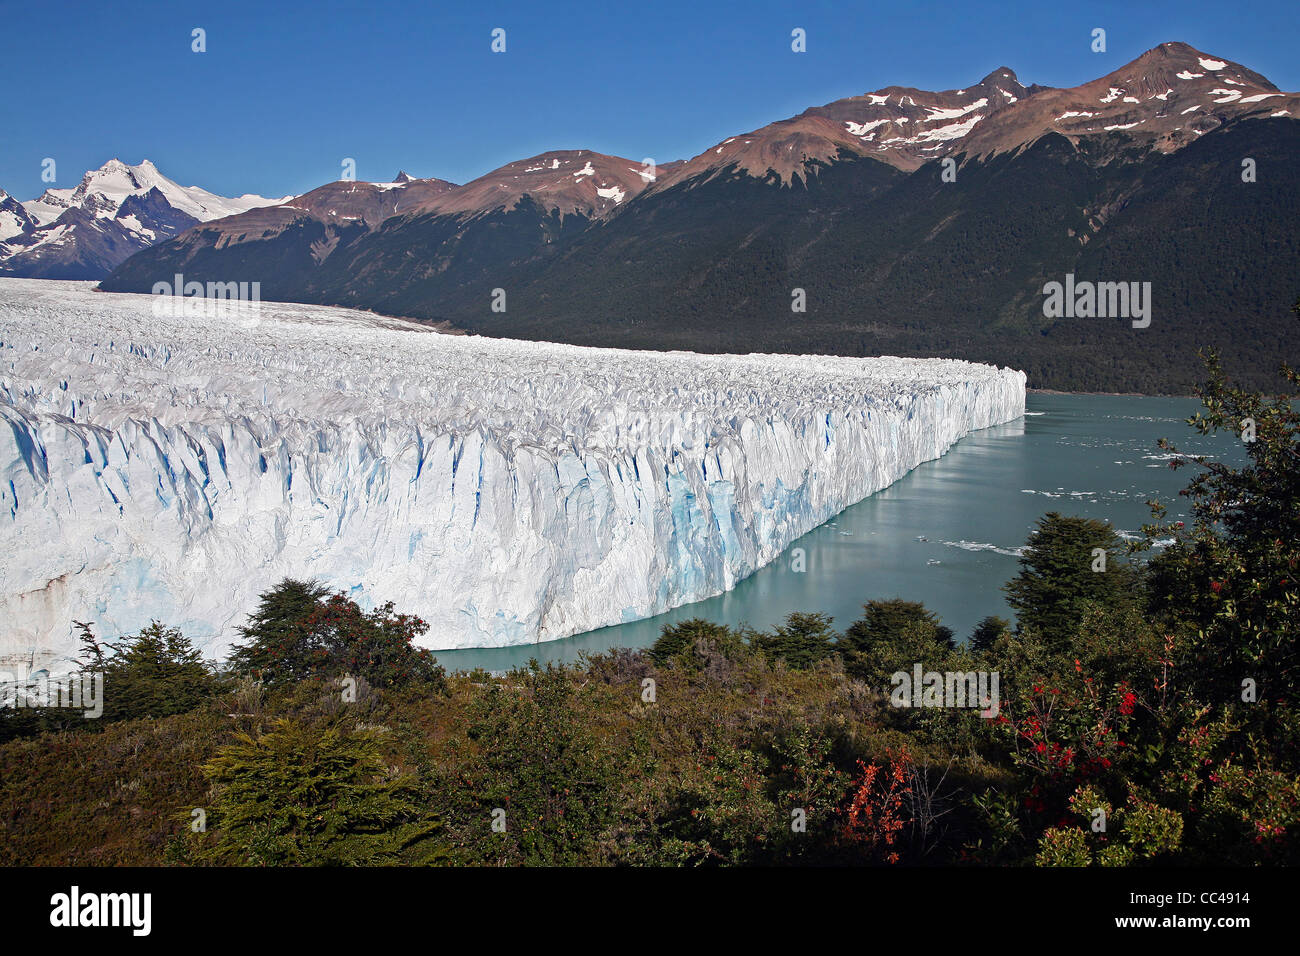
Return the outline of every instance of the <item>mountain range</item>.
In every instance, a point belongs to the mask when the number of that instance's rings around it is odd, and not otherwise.
[[[1027,370],[1031,386],[1076,390],[1187,392],[1198,375],[1197,349],[1217,345],[1230,371],[1252,385],[1265,382],[1300,343],[1289,308],[1300,290],[1300,183],[1293,168],[1300,151],[1300,94],[1283,92],[1255,71],[1180,43],[1164,43],[1108,75],[1070,89],[1025,85],[1005,66],[965,89],[934,92],[895,86],[843,99],[723,140],[688,161],[655,165],[583,150],[556,151],[514,162],[464,185],[402,175],[390,183],[335,182],[278,203],[176,230],[118,265],[100,286],[107,291],[149,291],[158,280],[261,281],[263,298],[345,305],[450,324],[480,334],[639,348],[949,356],[1012,365]],[[1100,282],[1151,282],[1151,325],[1136,329],[1126,316],[1057,319],[1043,314],[1043,287],[1068,276]]]

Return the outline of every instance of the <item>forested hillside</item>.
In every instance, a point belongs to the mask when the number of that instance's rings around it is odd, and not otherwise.
[[[1123,131],[1074,141],[1053,132],[1016,151],[958,158],[954,182],[937,160],[908,173],[875,159],[841,154],[835,162],[808,161],[804,178],[754,177],[733,166],[639,196],[605,219],[560,213],[526,196],[516,205],[471,217],[433,213],[391,219],[371,231],[358,224],[328,233],[309,221],[259,239],[225,242],[204,226],[134,256],[102,284],[109,291],[148,291],[155,278],[183,271],[187,278],[261,277],[263,297],[340,304],[453,324],[483,334],[635,348],[958,357],[1024,368],[1032,388],[1189,394],[1195,381],[1198,347],[1219,347],[1227,370],[1252,387],[1268,381],[1280,360],[1300,353],[1300,329],[1279,302],[1293,301],[1300,278],[1300,180],[1290,171],[1300,148],[1300,126],[1293,119],[1249,119],[1224,123],[1172,154],[1152,151]],[[1070,273],[1082,281],[1151,283],[1151,326],[1133,329],[1130,318],[1045,318],[1042,287]],[[1243,158],[1254,160],[1254,181],[1243,181]],[[794,311],[795,289],[803,289],[806,311]]]

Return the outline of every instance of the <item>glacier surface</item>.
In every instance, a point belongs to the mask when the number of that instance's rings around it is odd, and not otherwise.
[[[719,594],[777,556],[791,541],[943,451],[965,434],[1024,414],[1025,373],[955,360],[635,352],[461,336],[343,308],[261,302],[259,314],[158,317],[151,296],[97,294],[90,283],[0,279],[0,492],[0,666],[20,659],[55,666],[76,652],[72,620],[93,621],[102,637],[130,633],[155,618],[182,628],[210,657],[225,654],[258,593],[285,576],[317,577],[367,606],[389,600],[431,622],[424,642],[433,649],[549,641]]]

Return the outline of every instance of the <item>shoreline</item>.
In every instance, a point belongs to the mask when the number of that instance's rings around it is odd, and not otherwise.
[[[1183,395],[1159,393],[1113,392],[1070,391],[1042,388],[1034,388],[1026,387],[1026,394],[1064,395],[1122,397],[1157,398],[1177,398],[1198,399],[1197,395]]]

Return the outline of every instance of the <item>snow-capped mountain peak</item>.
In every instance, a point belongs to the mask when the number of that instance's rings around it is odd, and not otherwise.
[[[162,174],[150,160],[145,159],[139,164],[131,167],[115,157],[98,169],[87,172],[69,198],[72,204],[93,203],[100,208],[116,210],[130,195],[142,195],[156,187],[173,207],[199,221],[208,221],[278,202],[287,197],[272,199],[250,194],[235,198],[222,197],[197,186],[182,186]]]
[[[420,211],[463,216],[473,216],[503,209],[513,209],[526,195],[542,209],[557,211],[562,216],[574,213],[594,218],[607,216],[626,199],[635,196],[653,182],[658,173],[638,161],[587,150],[553,150],[529,158],[508,163],[464,185],[433,198]]]
[[[1177,41],[1158,45],[1109,75],[1073,88],[1025,87],[1009,67],[999,67],[966,89],[939,91],[893,86],[836,101],[717,143],[653,185],[655,191],[665,191],[686,180],[702,181],[737,170],[760,179],[774,174],[785,184],[809,176],[814,166],[834,163],[844,156],[869,157],[908,172],[932,160],[963,154],[976,155],[1011,152],[1049,133],[1073,139],[1123,132],[1160,152],[1172,152],[1227,121],[1247,116],[1298,116],[1297,94],[1281,92],[1264,77],[1239,64]]]
[[[99,278],[137,251],[159,240],[171,237],[197,223],[222,218],[284,201],[248,194],[235,198],[224,197],[197,186],[182,186],[161,173],[149,159],[132,166],[115,157],[97,169],[87,171],[75,188],[49,188],[38,198],[20,204],[5,193],[0,200],[0,275],[73,278]]]
[[[0,245],[12,237],[34,228],[34,223],[22,204],[0,188]]]

